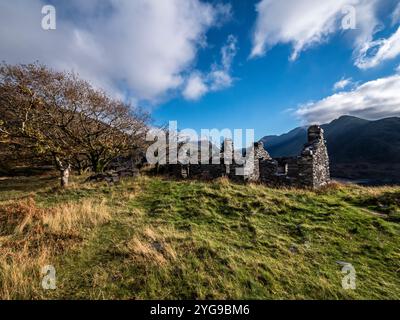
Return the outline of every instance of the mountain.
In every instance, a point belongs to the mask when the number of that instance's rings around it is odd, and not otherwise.
[[[293,130],[288,133],[278,136],[267,136],[261,139],[265,147],[272,157],[278,157],[295,156],[299,154],[307,140],[307,129],[304,127],[300,127]]]
[[[396,117],[383,119],[375,121],[371,121],[351,116],[343,116],[327,124],[322,125],[325,132],[325,136],[331,161],[331,170],[334,177],[350,179],[364,179],[373,180],[379,182],[400,182],[400,118]],[[286,134],[279,136],[267,136],[261,139],[265,147],[272,157],[277,157],[294,156],[299,154],[307,139],[307,132],[305,127],[299,127]]]

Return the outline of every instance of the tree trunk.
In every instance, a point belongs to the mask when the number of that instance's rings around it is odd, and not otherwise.
[[[70,166],[69,164],[66,168],[62,168],[60,169],[61,187],[64,188],[68,187],[69,182],[70,170]]]
[[[71,169],[71,164],[67,163],[65,166],[55,155],[55,159],[56,165],[60,173],[60,183],[62,188],[64,188],[68,187],[69,182],[69,178]]]
[[[97,157],[92,156],[91,158],[90,156],[90,160],[92,169],[93,172],[98,173],[100,172],[99,167],[99,161]]]

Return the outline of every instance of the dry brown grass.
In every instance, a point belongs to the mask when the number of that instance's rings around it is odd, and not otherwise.
[[[0,299],[30,299],[43,297],[44,292],[41,286],[41,278],[40,271],[43,266],[56,264],[57,255],[74,246],[82,241],[81,231],[88,228],[107,222],[111,217],[107,207],[104,201],[85,200],[80,203],[65,203],[49,209],[39,208],[31,197],[16,203],[0,206]]]
[[[40,271],[43,266],[49,265],[53,261],[54,253],[53,249],[49,246],[46,246],[41,243],[37,250],[33,251],[27,245],[14,249],[7,247],[0,249],[1,254],[0,263],[0,299],[4,300],[15,299],[31,299],[36,297],[40,297],[43,293],[40,286],[40,282],[41,278]]]
[[[223,186],[227,186],[231,184],[231,180],[230,182],[229,178],[225,177],[221,177],[216,179],[214,179],[216,180],[212,182],[216,182],[215,183]]]
[[[68,233],[70,234],[78,232],[82,227],[89,227],[105,223],[111,219],[111,216],[108,208],[103,200],[96,202],[90,199],[86,199],[79,203],[70,202],[65,204],[60,205],[54,208],[51,213],[43,216],[43,223],[48,227],[51,232],[58,233]]]
[[[158,232],[151,228],[148,227],[143,230],[142,236],[135,236],[127,243],[127,247],[129,254],[134,261],[139,262],[143,264],[147,264],[163,266],[169,262],[176,259],[177,255],[173,247],[166,241],[165,236],[159,230]]]

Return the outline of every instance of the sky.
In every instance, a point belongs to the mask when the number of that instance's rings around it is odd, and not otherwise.
[[[203,129],[254,129],[257,139],[270,134],[280,134],[302,125],[329,122],[343,115],[352,115],[372,120],[400,115],[400,0],[223,0],[217,1],[195,0],[0,0],[0,60],[10,63],[29,63],[37,61],[57,70],[73,71],[111,95],[151,112],[154,127],[176,120],[180,129],[191,128],[199,132]],[[42,25],[43,19],[49,23],[48,11],[41,12],[46,4],[55,7],[56,29],[46,30]]]

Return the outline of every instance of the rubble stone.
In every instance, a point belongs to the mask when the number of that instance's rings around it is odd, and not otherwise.
[[[308,141],[300,155],[296,157],[272,159],[268,152],[266,151],[262,142],[255,143],[253,148],[246,150],[248,159],[254,159],[254,161],[247,161],[243,164],[236,164],[233,154],[234,149],[232,140],[225,140],[220,151],[220,164],[210,164],[206,164],[166,165],[166,172],[180,178],[206,179],[210,180],[222,177],[228,177],[230,180],[238,182],[258,182],[269,185],[277,186],[291,186],[300,187],[319,188],[330,182],[329,158],[324,137],[324,130],[319,126],[315,125],[308,128]],[[244,175],[238,175],[235,169],[244,169]],[[232,156],[224,157],[227,154]]]

